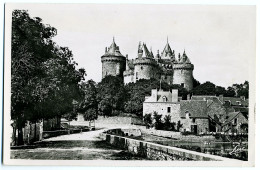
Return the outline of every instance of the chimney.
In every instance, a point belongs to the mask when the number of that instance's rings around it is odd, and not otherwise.
[[[107,51],[107,47],[105,47],[105,54]]]
[[[128,60],[128,54],[126,54],[126,60]]]
[[[152,98],[152,102],[157,102],[157,89],[152,89],[152,93],[151,94]]]
[[[172,89],[172,102],[178,102],[178,89]]]

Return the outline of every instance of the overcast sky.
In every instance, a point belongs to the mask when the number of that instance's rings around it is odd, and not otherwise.
[[[68,47],[73,52],[75,60],[79,65],[79,68],[84,67],[87,73],[86,79],[92,79],[97,82],[101,81],[102,71],[101,56],[105,53],[105,48],[111,45],[113,36],[123,55],[128,54],[129,58],[136,58],[137,54],[137,49],[139,41],[146,43],[149,50],[152,46],[153,53],[156,54],[157,50],[162,51],[166,43],[168,37],[171,48],[175,50],[175,54],[183,53],[184,48],[194,67],[194,77],[202,83],[206,81],[210,81],[217,85],[226,87],[236,83],[242,83],[249,79],[250,63],[255,57],[255,7],[251,6],[225,6],[187,5],[109,5],[65,4],[39,4],[35,5],[25,4],[21,5],[11,6],[17,9],[26,9],[32,17],[38,17],[42,18],[44,24],[49,24],[57,29],[58,34],[54,39],[58,45]]]

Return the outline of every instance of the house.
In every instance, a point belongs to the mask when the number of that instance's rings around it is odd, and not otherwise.
[[[181,124],[182,125],[180,130],[184,132],[184,131],[196,133],[200,133],[207,132],[209,129],[209,120],[206,111],[207,105],[207,101],[200,101],[184,100],[180,100],[178,97],[178,90],[176,89],[172,89],[172,92],[153,89],[151,95],[151,96],[146,97],[144,102],[143,105],[143,116],[147,114],[151,114],[154,112],[156,112],[163,117],[167,115],[171,115],[171,121],[177,123],[179,120]]]
[[[222,131],[232,133],[248,133],[248,119],[247,115],[242,113],[243,112],[229,112],[227,115],[226,121],[223,123],[222,127]]]
[[[217,96],[197,96],[195,95],[191,97],[191,100],[204,101],[202,100],[207,101],[207,114],[209,118],[210,126],[210,131],[217,132],[229,131],[241,133],[247,131],[248,121],[248,99],[245,99],[245,97],[223,97],[223,95]],[[240,122],[240,125],[235,123],[236,121]]]

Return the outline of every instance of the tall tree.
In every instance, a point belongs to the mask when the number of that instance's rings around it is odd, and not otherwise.
[[[207,81],[207,82],[204,83],[198,86],[192,90],[192,93],[195,95],[215,95],[216,93],[215,84],[212,83]]]
[[[100,115],[106,116],[110,116],[117,115],[121,112],[123,111],[124,103],[125,99],[125,95],[124,84],[121,78],[120,77],[110,76],[106,76],[106,77],[102,79],[102,80],[97,86],[98,91],[97,92],[98,108]]]
[[[16,122],[18,130],[18,145],[23,144],[23,139],[22,128],[27,121],[35,122],[40,119],[45,118],[50,118],[62,115],[73,109],[72,101],[79,93],[79,83],[84,77],[85,72],[84,69],[76,70],[75,68],[76,64],[73,60],[73,56],[71,52],[68,48],[59,47],[51,40],[56,34],[56,29],[42,23],[40,18],[30,18],[29,14],[25,11],[18,10],[14,10],[12,16],[12,52],[11,93],[11,118]]]
[[[98,109],[97,92],[96,84],[93,80],[89,80],[85,83],[82,83],[81,85],[81,89],[83,98],[80,103],[79,105],[78,112],[82,113],[85,120],[92,122],[98,118]]]

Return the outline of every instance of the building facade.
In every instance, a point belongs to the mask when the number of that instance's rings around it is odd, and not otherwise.
[[[156,112],[163,117],[167,115],[171,115],[171,121],[176,123],[179,122],[182,124],[180,131],[185,132],[192,132],[196,134],[203,133],[205,133],[209,131],[209,119],[207,115],[206,108],[207,110],[207,102],[205,101],[180,100],[178,97],[178,90],[176,89],[172,89],[172,92],[153,89],[151,95],[151,96],[146,97],[145,100],[143,104],[143,116],[147,114],[153,114],[153,112]]]
[[[121,54],[118,47],[113,39],[111,46],[107,49],[106,47],[105,54],[101,57],[102,65],[102,77],[103,79],[106,75],[119,76],[123,79],[125,84],[137,81],[141,79],[150,79],[152,78],[166,82],[169,84],[178,84],[184,87],[189,91],[193,89],[193,74],[194,66],[184,51],[182,55],[179,52],[177,59],[175,57],[175,51],[171,49],[168,40],[163,50],[160,54],[158,49],[156,55],[153,54],[152,49],[148,51],[147,44],[139,42],[136,58],[130,60],[126,54],[126,57]]]

